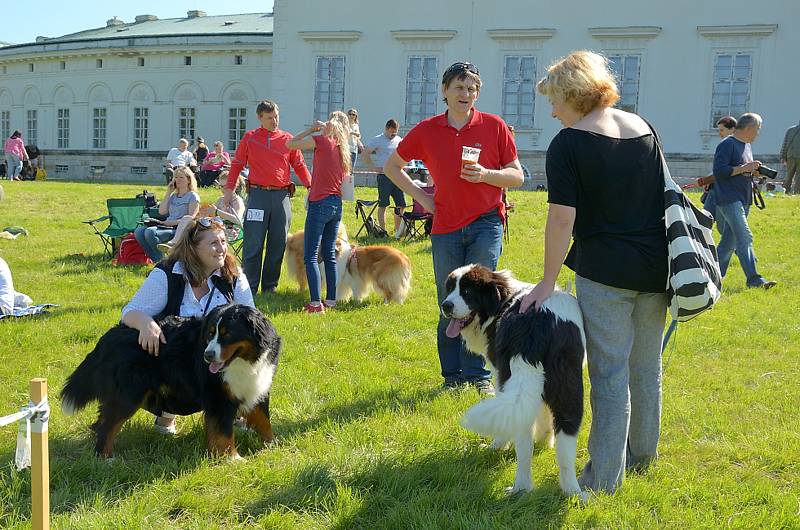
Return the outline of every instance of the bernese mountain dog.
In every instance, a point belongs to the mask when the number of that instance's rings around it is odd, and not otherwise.
[[[256,431],[265,444],[274,440],[269,411],[269,395],[282,343],[272,324],[259,310],[242,305],[228,305],[215,308],[204,319],[194,318],[167,317],[159,322],[166,339],[158,356],[150,355],[138,345],[139,331],[121,324],[112,328],[100,338],[96,346],[70,376],[61,392],[62,411],[69,416],[97,399],[99,403],[98,420],[91,427],[97,435],[95,450],[98,456],[112,458],[114,439],[125,423],[140,407],[159,416],[163,411],[184,416],[203,411],[208,450],[215,454],[239,459],[234,440],[234,421],[240,414],[244,416],[248,426]]]
[[[557,457],[560,473],[560,485],[565,494],[586,498],[576,480],[575,467],[577,437],[583,414],[582,366],[585,353],[585,338],[582,315],[576,299],[568,293],[556,291],[542,305],[539,311],[532,307],[524,313],[519,312],[521,297],[532,289],[533,285],[517,281],[508,271],[494,271],[479,265],[468,265],[452,271],[446,282],[447,295],[441,306],[442,315],[450,320],[446,332],[449,337],[462,336],[469,350],[486,358],[495,377],[498,390],[496,397],[484,400],[467,410],[461,421],[462,426],[477,433],[494,437],[492,447],[503,448],[510,442],[514,443],[517,461],[515,480],[510,492],[529,491],[533,489],[531,474],[533,440],[553,446],[553,429],[557,440]]]

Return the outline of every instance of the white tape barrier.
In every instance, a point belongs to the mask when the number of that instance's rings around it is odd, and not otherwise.
[[[19,422],[15,458],[15,463],[18,471],[30,467],[31,463],[31,432],[40,433],[48,432],[48,424],[50,409],[48,401],[49,400],[45,399],[36,405],[29,401],[29,404],[21,409],[21,411],[4,417],[0,417],[0,427],[6,426],[15,422]]]

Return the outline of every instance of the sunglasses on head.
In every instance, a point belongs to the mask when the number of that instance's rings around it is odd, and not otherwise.
[[[197,223],[200,227],[205,228],[209,228],[216,223],[216,224],[221,225],[223,224],[223,220],[217,216],[215,217],[204,217],[197,219]]]
[[[351,112],[349,112],[348,115],[351,116],[357,116],[357,113]]]
[[[455,62],[446,70],[445,74],[456,72],[469,72],[476,75],[479,75],[479,71],[475,65],[471,63],[467,62]]]

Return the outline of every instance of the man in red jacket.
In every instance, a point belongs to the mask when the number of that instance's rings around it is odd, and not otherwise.
[[[262,293],[276,291],[291,220],[290,191],[291,183],[290,166],[306,187],[310,187],[311,177],[300,150],[287,150],[286,143],[293,135],[279,129],[279,107],[274,101],[264,100],[259,103],[256,110],[261,127],[245,133],[236,150],[224,191],[225,201],[230,202],[240,173],[245,166],[249,166],[247,208],[244,221],[243,260],[243,269],[254,295],[260,289]],[[264,245],[266,239],[266,254],[264,257]]]

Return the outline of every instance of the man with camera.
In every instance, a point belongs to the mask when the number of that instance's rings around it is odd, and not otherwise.
[[[716,209],[718,228],[722,234],[717,248],[721,273],[724,278],[732,255],[735,251],[746,277],[747,287],[769,289],[776,285],[776,281],[768,281],[756,271],[757,260],[753,248],[753,236],[748,224],[747,219],[753,196],[752,174],[757,173],[773,178],[778,174],[774,170],[762,166],[761,162],[753,159],[751,145],[760,132],[762,118],[756,113],[745,113],[739,118],[733,134],[718,144],[715,152],[713,173],[716,179],[715,187],[717,204]]]

